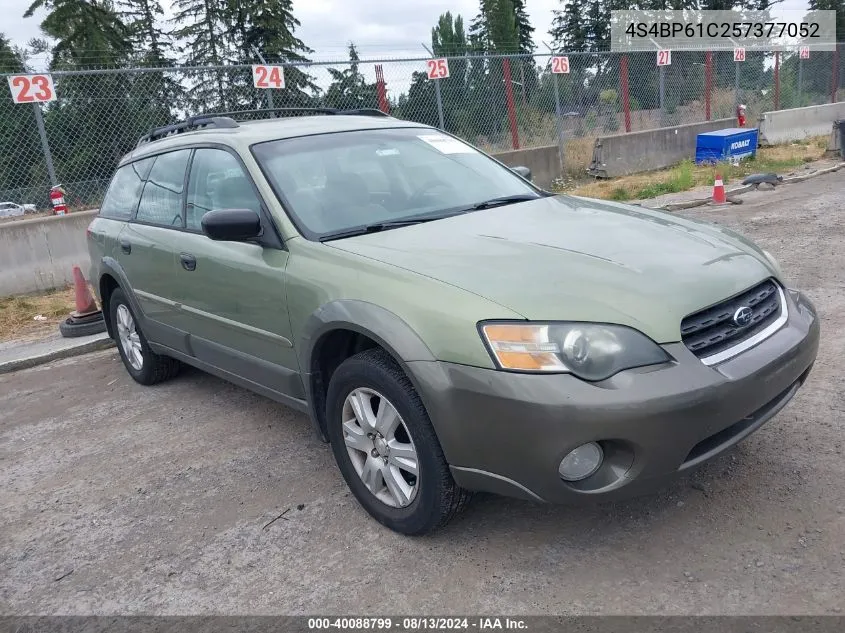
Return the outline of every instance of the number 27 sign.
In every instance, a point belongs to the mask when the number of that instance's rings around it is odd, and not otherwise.
[[[14,103],[23,103],[46,102],[52,101],[56,99],[55,90],[52,77],[48,74],[40,74],[36,75],[15,75],[7,77]]]

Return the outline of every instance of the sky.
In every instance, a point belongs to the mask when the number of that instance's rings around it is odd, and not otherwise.
[[[313,61],[333,61],[345,59],[349,41],[356,43],[362,58],[368,59],[427,56],[421,44],[430,45],[430,33],[439,15],[448,10],[463,15],[467,27],[478,11],[479,0],[402,0],[395,2],[380,0],[294,0],[294,14],[302,24],[296,33],[315,53],[309,56]],[[39,24],[43,16],[43,12],[25,20],[22,16],[32,0],[1,0],[5,16],[0,29],[14,44],[23,45],[31,38],[40,36]],[[527,0],[526,8],[535,29],[534,36],[539,52],[545,52],[542,41],[551,43],[548,33],[553,17],[553,10],[561,7],[560,0]],[[778,7],[784,9],[805,9],[807,0],[784,0]],[[32,60],[36,68],[46,63],[46,56]],[[167,7],[169,0],[162,0],[162,5]]]

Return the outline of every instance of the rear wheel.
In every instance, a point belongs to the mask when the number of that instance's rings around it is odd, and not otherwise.
[[[391,357],[381,349],[370,349],[345,360],[332,375],[327,396],[328,433],[337,463],[350,489],[364,508],[379,522],[398,532],[409,535],[424,534],[445,525],[469,500],[470,494],[455,484],[423,404],[409,380]]]
[[[118,288],[114,290],[110,298],[110,307],[109,314],[112,321],[112,331],[115,335],[118,349],[125,367],[132,378],[143,385],[152,385],[174,377],[179,371],[181,364],[175,359],[152,352],[146,339],[138,326],[135,315],[122,290]]]

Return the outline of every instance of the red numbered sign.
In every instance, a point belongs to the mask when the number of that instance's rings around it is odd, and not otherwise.
[[[802,59],[809,59],[810,57],[810,50],[808,46],[801,46],[803,47],[799,47],[799,58]]]
[[[51,75],[19,75],[9,76],[8,80],[14,103],[50,102],[56,99],[54,85]]]
[[[744,62],[746,59],[746,52],[745,48],[734,48],[734,62]]]
[[[570,68],[569,61],[567,56],[556,56],[551,58],[551,67],[552,73],[559,74],[567,74],[570,72]]]
[[[657,66],[666,66],[671,65],[671,50],[658,50],[657,53]]]
[[[428,78],[431,79],[441,79],[449,77],[449,73],[448,60],[444,58],[434,59],[426,61]]]
[[[252,70],[254,87],[263,89],[272,88],[281,89],[285,87],[284,74],[283,66],[253,65]]]

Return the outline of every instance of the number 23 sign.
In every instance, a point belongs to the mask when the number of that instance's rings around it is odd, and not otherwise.
[[[56,99],[55,91],[53,81],[51,75],[45,74],[37,75],[16,75],[7,77],[14,103],[23,103],[46,102],[52,101]]]

